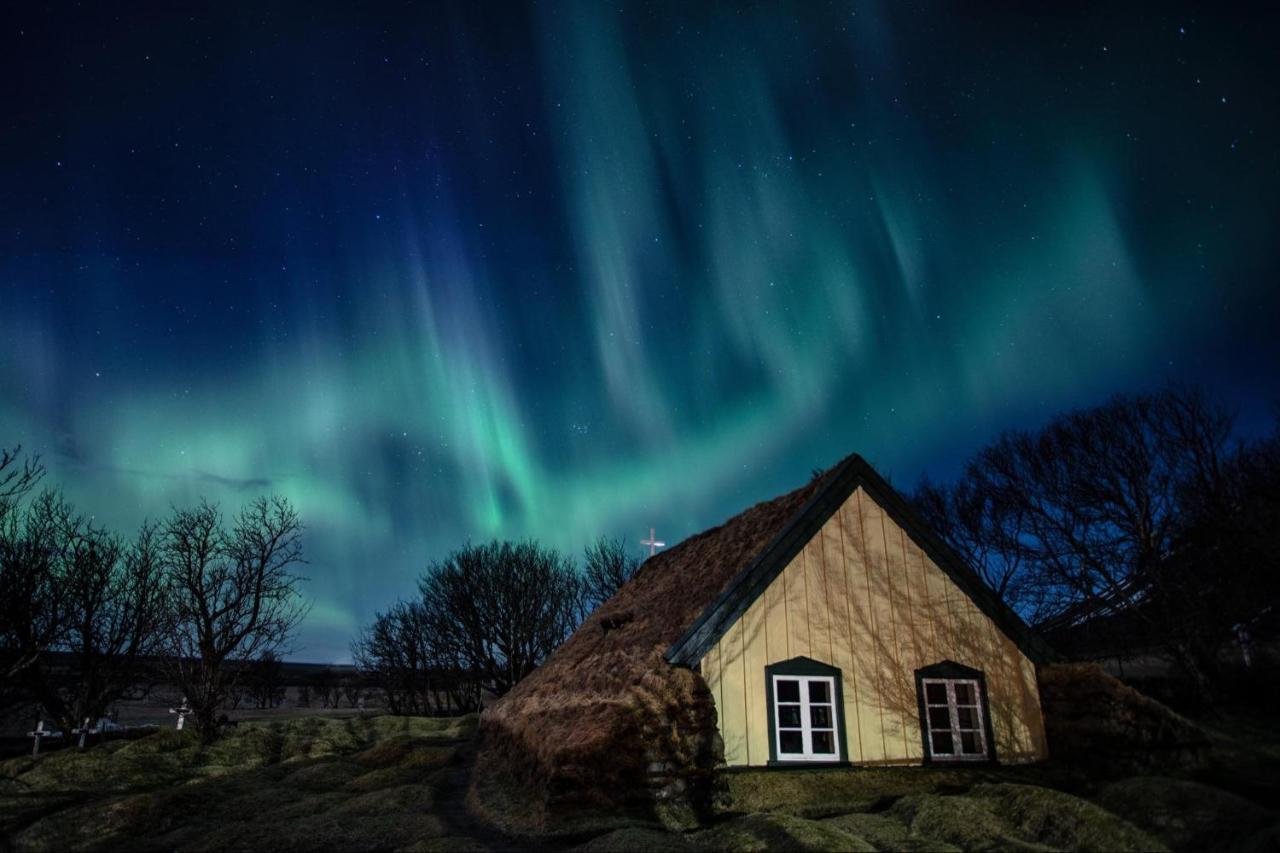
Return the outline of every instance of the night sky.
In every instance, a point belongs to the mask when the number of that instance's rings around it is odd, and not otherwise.
[[[532,537],[575,553],[597,534],[682,539],[858,450],[902,488],[926,472],[944,478],[1004,427],[1035,425],[1059,410],[1174,381],[1199,381],[1241,408],[1245,428],[1265,427],[1280,360],[1278,85],[1274,18],[1226,18],[1105,3],[1031,17],[1042,4],[646,3],[329,4],[306,2],[144,9],[142,4],[26,5],[7,8],[0,37],[0,442],[41,453],[54,482],[96,519],[124,530],[203,494],[229,508],[268,490],[290,496],[307,521],[308,592],[316,601],[294,657],[340,661],[358,624],[405,593],[426,563],[473,539]]]

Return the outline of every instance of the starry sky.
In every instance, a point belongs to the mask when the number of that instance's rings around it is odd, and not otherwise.
[[[342,661],[351,635],[377,609],[410,592],[422,567],[471,539],[531,537],[574,553],[598,534],[680,540],[858,450],[901,487],[954,473],[967,455],[1005,428],[1033,425],[1061,410],[1171,381],[1200,382],[1240,408],[1243,428],[1262,428],[1276,392],[1280,190],[1275,19],[1215,17],[1207,6],[1120,9],[1116,4],[1044,4],[868,3],[306,3],[288,4],[25,4],[7,11],[0,36],[0,439],[42,454],[52,481],[99,521],[125,529],[203,495],[229,508],[266,491],[288,495],[306,518],[310,613],[293,656]]]

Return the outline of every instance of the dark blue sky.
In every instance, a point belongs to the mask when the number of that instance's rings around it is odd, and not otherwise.
[[[637,539],[652,525],[673,542],[801,481],[855,449],[905,487],[926,471],[944,477],[994,434],[1121,391],[1195,380],[1242,407],[1247,426],[1263,424],[1275,389],[1280,154],[1273,18],[1090,4],[1031,15],[1020,4],[668,3],[302,4],[158,7],[55,4],[9,9],[0,47],[0,441],[42,452],[52,476],[87,512],[124,529],[202,494],[231,506],[265,490],[288,494],[307,518],[313,615],[301,634],[299,657],[340,659],[357,624],[403,593],[426,562],[471,539],[532,536],[574,552],[600,532]]]

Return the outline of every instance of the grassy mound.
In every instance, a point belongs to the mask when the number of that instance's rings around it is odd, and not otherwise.
[[[0,810],[15,850],[118,849],[141,850],[207,850],[294,849],[372,850],[405,847],[441,840],[441,850],[466,847],[466,839],[451,836],[451,827],[436,807],[438,793],[461,738],[474,731],[475,717],[450,720],[362,718],[336,720],[315,718],[243,725],[212,745],[202,747],[191,733],[165,731],[128,743],[107,743],[85,751],[63,750],[37,759],[14,759],[0,765],[6,787],[0,795]]]
[[[654,828],[638,827],[628,827],[610,832],[596,837],[573,849],[587,853],[649,853],[649,851],[667,851],[667,853],[689,853],[704,849],[682,835]]]
[[[887,768],[877,769],[728,773],[728,807],[731,813],[751,812],[811,819],[855,837],[879,850],[1009,849],[1014,850],[1162,850],[1161,842],[1108,811],[1083,799],[1036,784],[1019,784],[1051,778],[1044,769],[1026,768],[977,769]]]
[[[1094,776],[1120,777],[1143,773],[1189,770],[1199,766],[1211,741],[1205,731],[1159,702],[1131,688],[1105,672],[1099,664],[1081,663],[1046,666],[1039,669],[1038,678],[1050,754],[1055,762],[1075,764]]]
[[[866,840],[877,850],[905,851],[905,853],[950,853],[960,848],[934,838],[919,838],[912,835],[910,826],[890,814],[872,813],[854,813],[826,819],[824,822]]]
[[[772,770],[737,771],[725,774],[726,796],[720,804],[721,813],[777,812],[815,818],[885,809],[900,797],[916,794],[958,792],[982,783],[1017,782],[1041,786],[1068,787],[1069,776],[1062,778],[1052,766],[1017,765],[997,768],[896,767],[880,768],[791,770],[782,774]]]
[[[710,829],[695,834],[692,839],[697,845],[709,850],[755,851],[866,851],[875,851],[876,847],[866,840],[850,833],[835,825],[782,814],[758,814],[734,818]]]
[[[995,815],[1024,839],[1059,850],[1155,850],[1161,848],[1155,839],[1113,813],[1083,799],[1044,787],[1006,783],[994,785],[980,785],[969,791],[970,796],[987,803]]]
[[[1246,799],[1226,791],[1190,781],[1158,777],[1138,777],[1114,783],[1102,789],[1097,798],[1101,806],[1121,814],[1131,815],[1135,823],[1162,841],[1173,850],[1231,850],[1248,848],[1251,839],[1260,842],[1269,830],[1274,840],[1280,821],[1280,815]]]

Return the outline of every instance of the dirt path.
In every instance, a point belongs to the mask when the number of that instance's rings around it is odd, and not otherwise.
[[[466,801],[475,765],[476,749],[474,741],[459,743],[457,756],[451,764],[434,801],[432,811],[448,828],[448,837],[472,840],[487,849],[497,851],[532,851],[538,853],[568,849],[562,846],[548,844],[545,839],[507,834],[490,824],[477,818],[468,807]]]

